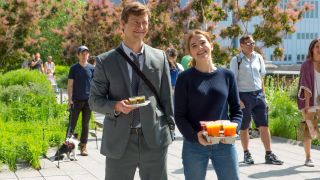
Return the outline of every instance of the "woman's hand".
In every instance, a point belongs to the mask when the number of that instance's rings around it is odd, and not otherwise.
[[[204,146],[211,145],[213,144],[208,142],[207,142],[205,138],[203,136],[202,131],[200,131],[197,133],[198,141],[199,143]]]
[[[309,111],[310,107],[309,106],[305,106],[304,110],[303,110],[306,115]]]

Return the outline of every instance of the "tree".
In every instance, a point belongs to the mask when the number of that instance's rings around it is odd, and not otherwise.
[[[45,60],[49,55],[52,56],[55,63],[60,64],[64,63],[63,56],[64,48],[62,48],[62,44],[65,40],[62,36],[56,33],[56,31],[61,29],[67,25],[71,20],[72,22],[73,17],[71,12],[77,12],[83,7],[84,3],[79,2],[70,0],[51,0],[51,7],[46,4],[49,12],[47,16],[42,18],[38,23],[39,29],[41,33],[37,35],[33,34],[31,38],[38,39],[37,43],[31,47],[27,49],[29,53],[30,52],[40,52],[43,59]]]
[[[76,48],[83,43],[88,46],[92,55],[96,55],[116,47],[122,40],[122,30],[120,24],[120,14],[123,7],[130,0],[124,0],[118,5],[113,4],[108,0],[56,0],[52,1],[46,0],[18,0],[6,1],[0,0],[0,69],[10,70],[18,67],[23,58],[29,58],[28,52],[33,53],[37,51],[46,55],[54,55],[55,59],[61,58],[67,65],[76,62]],[[279,57],[283,54],[281,46],[283,35],[295,32],[294,26],[302,17],[303,13],[313,8],[306,4],[299,6],[296,0],[289,1],[287,5],[281,5],[282,0],[223,0],[218,2],[211,0],[193,0],[184,8],[179,8],[180,0],[149,0],[147,4],[151,12],[150,29],[145,41],[152,46],[165,50],[168,46],[172,46],[182,51],[184,37],[188,30],[198,28],[212,32],[212,38],[220,37],[224,39],[233,39],[247,33],[247,24],[255,17],[261,18],[261,23],[255,26],[253,35],[256,40],[264,44],[258,48],[275,47],[275,55]],[[230,56],[236,54],[238,50],[231,46],[223,47],[215,40],[213,55],[215,62],[224,64],[230,60]],[[233,12],[235,22],[217,32],[216,25],[229,16],[229,9]]]
[[[212,28],[205,26],[209,23],[215,23],[215,24],[225,18],[227,14],[226,12],[228,9],[232,11],[236,19],[236,23],[233,23],[229,26],[222,29],[221,32],[216,32],[215,36],[219,36],[223,38],[228,38],[232,39],[248,33],[247,24],[255,17],[260,17],[261,23],[255,26],[252,34],[255,40],[262,42],[262,46],[258,48],[258,51],[265,47],[275,47],[274,55],[280,58],[283,54],[283,50],[281,47],[282,37],[287,34],[291,34],[295,32],[295,25],[302,17],[303,13],[312,9],[311,5],[306,3],[303,5],[298,5],[298,1],[294,0],[289,1],[287,4],[282,4],[282,0],[223,0],[220,4],[215,2],[211,3],[211,0],[194,0],[190,5],[196,15],[196,21],[193,21],[194,27],[201,27],[205,30],[212,30]],[[234,48],[229,46],[223,49],[217,47],[214,55],[219,63],[227,63],[230,59],[230,55],[234,55],[238,51]],[[215,55],[223,55],[222,57],[218,57]]]
[[[82,44],[88,46],[91,55],[96,55],[108,50],[109,50],[119,44],[121,41],[122,30],[120,28],[120,23],[119,19],[121,11],[120,6],[115,6],[107,0],[100,1],[92,0],[88,0],[81,9],[71,12],[73,19],[61,30],[56,29],[55,32],[61,35],[65,41],[61,44],[64,49],[64,57],[67,64],[71,64],[76,61],[76,48]]]
[[[56,15],[57,11],[67,4],[65,0],[31,0],[33,1],[25,0],[19,0],[5,1],[1,0],[0,5],[0,71],[7,71],[19,68],[24,60],[31,60],[30,53],[41,52],[51,52],[55,50],[59,51],[61,48],[55,46],[61,43],[58,38],[58,43],[54,44],[59,36],[53,37],[50,35],[53,22],[49,20]],[[46,46],[49,41],[49,45],[55,45],[51,47]]]
[[[33,44],[35,42],[31,38],[31,33],[39,33],[37,26],[37,24],[41,16],[41,12],[40,1],[29,1],[31,2],[14,0],[15,1],[2,1],[0,11],[0,49],[0,63],[1,71],[7,70],[14,69],[18,66],[22,59],[28,58],[28,54],[25,51],[25,47]]]

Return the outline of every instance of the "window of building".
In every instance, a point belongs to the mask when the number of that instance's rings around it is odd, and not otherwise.
[[[300,54],[298,54],[297,57],[297,61],[300,61]]]
[[[298,5],[301,6],[302,6],[306,3],[309,3],[313,5],[314,7],[314,9],[310,11],[309,11],[304,14],[303,15],[304,18],[316,18],[320,17],[318,15],[318,8],[319,10],[318,2],[319,4],[318,0],[302,0],[300,1],[299,1]]]
[[[319,2],[318,1],[314,1],[314,5],[315,9],[313,10],[315,14],[315,17],[313,18],[318,18],[319,17],[318,14],[319,3],[318,5]]]

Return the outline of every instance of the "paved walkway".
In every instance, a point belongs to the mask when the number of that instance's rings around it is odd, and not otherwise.
[[[304,151],[302,146],[296,144],[296,142],[274,137],[272,146],[274,151],[281,159],[285,161],[285,164],[281,166],[271,165],[264,164],[264,150],[261,141],[258,139],[252,139],[250,145],[251,152],[256,164],[251,166],[240,164],[240,175],[242,180],[253,179],[263,179],[274,180],[278,179],[285,180],[320,180],[320,151],[312,148],[312,155],[316,166],[312,168],[303,166],[304,160]],[[78,156],[78,161],[66,161],[60,162],[59,167],[57,162],[45,158],[41,160],[41,170],[37,171],[30,168],[25,168],[19,167],[17,172],[11,172],[4,167],[0,172],[0,180],[13,180],[17,179],[30,180],[95,180],[104,180],[105,157],[100,154],[96,146],[95,137],[90,137],[88,145],[89,156],[86,157]],[[168,158],[168,164],[169,180],[184,180],[182,161],[181,163],[182,138],[181,134],[177,132],[177,140],[169,147]],[[206,179],[211,180],[217,179],[214,171],[210,163],[208,168],[207,177]],[[236,143],[238,150],[238,156],[240,161],[244,160],[240,142],[238,139]],[[48,154],[49,158],[53,156],[56,150],[52,149]],[[98,145],[100,146],[101,131],[98,134]],[[96,119],[102,121],[103,116],[96,116]],[[135,180],[139,180],[138,173],[136,173]]]

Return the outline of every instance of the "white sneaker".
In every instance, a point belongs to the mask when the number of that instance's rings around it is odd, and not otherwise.
[[[308,159],[306,160],[304,165],[308,167],[314,167],[315,166],[313,161],[310,159]]]

